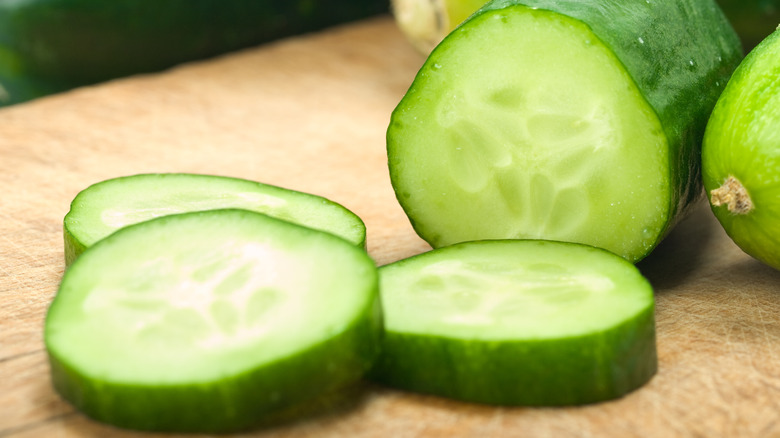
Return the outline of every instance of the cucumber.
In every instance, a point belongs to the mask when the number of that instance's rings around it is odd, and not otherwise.
[[[6,92],[1,104],[18,103],[44,94],[133,74],[156,71],[187,61],[205,58],[287,36],[314,30],[388,11],[387,3],[377,0],[303,0],[283,1],[261,0],[27,0],[0,2],[0,84]]]
[[[380,289],[385,318],[385,333],[380,356],[370,374],[371,378],[394,387],[472,402],[503,405],[569,405],[590,403],[617,398],[645,384],[657,371],[653,290],[648,282],[631,263],[604,250],[577,244],[548,241],[499,241],[463,242],[380,267]]]
[[[398,26],[415,48],[426,55],[450,32],[460,23],[487,2],[484,0],[391,0],[392,8]],[[780,0],[717,0],[741,40],[745,50],[749,51],[774,30],[780,22]]]
[[[50,359],[52,380],[56,390],[82,412],[97,420],[122,427],[143,430],[187,432],[225,432],[248,428],[275,412],[346,385],[360,379],[376,358],[381,327],[376,268],[364,250],[328,233],[317,231],[250,211],[226,209],[166,216],[123,228],[87,250],[67,269],[45,320],[45,343]]]
[[[738,38],[717,5],[712,0],[688,0],[671,2],[623,1],[618,8],[613,1],[545,0],[495,0],[484,6],[444,39],[428,58],[393,113],[386,135],[390,176],[398,200],[418,234],[435,248],[469,240],[520,238],[572,241],[605,248],[634,262],[646,257],[701,194],[699,147],[707,119],[718,96],[742,56]]]
[[[333,233],[361,247],[366,247],[366,227],[359,217],[339,204],[318,196],[238,178],[196,174],[172,173],[168,174],[141,174],[111,179],[94,184],[79,193],[73,200],[69,211],[64,218],[64,241],[66,265],[70,265],[85,249],[122,227],[160,216],[185,212],[229,208],[238,208],[252,210],[309,227]]]
[[[780,129],[780,83],[777,79],[780,75],[780,30],[773,33],[746,56],[727,85],[714,110],[707,126],[702,149],[702,169],[704,185],[709,194],[712,211],[733,241],[746,253],[774,268],[780,269]]]

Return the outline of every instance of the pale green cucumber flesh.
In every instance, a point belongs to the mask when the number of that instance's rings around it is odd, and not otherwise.
[[[634,262],[653,249],[670,222],[670,173],[667,140],[657,116],[618,59],[582,22],[553,12],[520,6],[512,6],[475,15],[451,34],[435,49],[393,114],[387,135],[390,173],[396,195],[418,233],[435,247],[471,240],[505,238],[540,238],[584,243],[608,249]]]
[[[730,237],[748,254],[775,268],[780,270],[780,128],[780,83],[777,79],[780,75],[780,30],[759,44],[743,61],[733,75],[711,115],[705,134],[702,150],[702,164],[703,182],[712,202],[712,194],[729,180],[737,182],[751,208],[737,208],[735,204],[712,205],[712,210]]]
[[[359,246],[364,246],[366,235],[365,225],[359,217],[339,204],[318,196],[238,178],[193,174],[174,173],[170,174],[143,174],[111,179],[94,184],[78,194],[73,201],[64,221],[66,263],[70,264],[84,249],[122,227],[164,215],[224,208],[240,208],[267,214],[277,218],[335,234]]]
[[[498,240],[461,243],[380,267],[380,288],[385,319],[385,332],[380,357],[370,374],[376,380],[399,388],[474,402],[505,405],[565,405],[591,403],[619,397],[645,384],[657,370],[654,321],[654,301],[652,287],[633,265],[612,253],[584,245],[549,241]]]
[[[335,236],[245,210],[215,210],[162,217],[124,228],[86,250],[66,272],[45,320],[45,341],[52,366],[53,382],[58,391],[84,413],[101,421],[128,428],[175,431],[226,431],[247,428],[271,413],[358,380],[376,357],[381,326],[376,267],[363,249]]]

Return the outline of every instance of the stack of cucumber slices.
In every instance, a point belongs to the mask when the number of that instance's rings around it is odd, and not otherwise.
[[[144,174],[101,181],[78,194],[64,220],[65,244],[69,265],[46,318],[45,337],[54,385],[61,395],[92,418],[121,427],[144,430],[192,432],[226,432],[249,428],[324,394],[344,388],[365,376],[392,386],[474,402],[508,405],[560,405],[590,403],[619,397],[647,382],[656,370],[652,288],[631,263],[604,250],[562,242],[505,240],[463,243],[377,268],[366,252],[364,223],[347,209],[324,198],[236,178],[186,174]]]
[[[170,175],[141,175],[111,180],[91,186],[77,196],[65,220],[65,246],[72,258],[46,318],[45,335],[54,385],[62,395],[89,416],[118,426],[146,430],[201,432],[222,432],[248,428],[267,416],[357,381],[376,359],[382,327],[377,274],[375,265],[363,248],[365,231],[362,221],[345,208],[323,198],[238,179],[196,175],[174,174]]]

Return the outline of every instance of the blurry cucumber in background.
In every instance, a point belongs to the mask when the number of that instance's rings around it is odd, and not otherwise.
[[[392,10],[399,27],[413,45],[422,53],[427,54],[452,30],[485,3],[485,0],[391,0]],[[749,51],[777,28],[780,23],[780,0],[716,0],[739,35],[745,52]]]
[[[27,0],[23,1],[0,1],[0,106],[22,102],[48,94],[133,74],[158,71],[186,61],[201,59],[291,35],[312,31],[388,11],[387,0],[109,0]]]

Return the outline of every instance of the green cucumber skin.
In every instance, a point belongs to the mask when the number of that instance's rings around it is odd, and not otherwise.
[[[52,383],[58,393],[90,418],[120,427],[139,430],[170,432],[224,433],[242,431],[262,424],[292,406],[305,402],[313,397],[356,382],[356,376],[363,376],[377,358],[381,329],[381,311],[379,300],[375,299],[371,304],[372,318],[356,321],[340,334],[299,354],[239,375],[227,377],[218,385],[201,385],[197,390],[191,385],[166,387],[164,396],[159,398],[150,397],[147,387],[84,378],[58,357],[49,354]],[[248,382],[253,382],[255,391],[248,393],[245,389]],[[263,374],[264,386],[257,385],[257,374]],[[293,368],[302,371],[292,377],[288,370]]]
[[[389,331],[385,333],[380,357],[369,375],[371,379],[390,386],[412,391],[442,396],[463,401],[497,405],[552,406],[581,405],[618,398],[642,386],[657,373],[657,355],[655,345],[654,310],[651,306],[635,319],[605,332],[557,341],[553,343],[469,341]],[[448,366],[430,366],[440,363],[442,357],[448,357]],[[614,342],[619,346],[614,349],[605,347]],[[621,330],[627,330],[624,335],[617,335]],[[609,363],[609,367],[597,366]]]
[[[711,210],[733,242],[747,254],[769,266],[780,270],[780,198],[778,194],[778,176],[780,172],[780,145],[775,134],[780,126],[780,106],[776,97],[780,92],[777,81],[780,70],[780,30],[776,30],[766,38],[747,55],[735,72],[717,104],[707,127],[702,153],[704,186],[709,193],[718,188],[730,177],[735,177],[746,190],[753,209],[742,214],[730,211],[727,205],[710,205]]]
[[[110,381],[98,376],[83,376],[48,344],[49,335],[47,323],[44,335],[50,368],[52,384],[58,393],[80,411],[92,419],[128,429],[167,432],[223,433],[245,430],[274,420],[275,416],[286,414],[288,410],[334,390],[357,382],[372,366],[379,354],[383,323],[378,281],[375,277],[364,308],[343,330],[324,341],[291,355],[235,375],[226,375],[217,383],[149,386]],[[278,222],[284,226],[297,228],[313,235],[326,235],[328,239],[344,242],[341,238],[257,213],[243,210],[226,209],[217,212],[262,217],[264,221]],[[140,223],[123,228],[88,248],[86,252],[96,249],[144,224]],[[215,213],[208,211],[165,216],[151,220],[158,222],[176,220],[177,216],[192,216]],[[56,297],[47,314],[47,320],[56,310],[57,302]],[[78,257],[70,268],[83,263],[84,258]],[[366,263],[373,269],[373,263],[366,257]],[[246,391],[250,384],[254,391]],[[354,251],[364,251],[355,246]]]
[[[718,5],[713,0],[684,0],[672,2],[662,2],[639,0],[615,2],[605,0],[586,2],[575,0],[492,0],[471,16],[519,5],[556,12],[579,20],[588,26],[617,57],[623,64],[640,91],[659,117],[669,144],[671,186],[673,190],[669,197],[670,215],[666,220],[667,228],[657,239],[656,245],[702,195],[700,150],[706,123],[717,100],[734,70],[742,59],[742,49],[738,36]]]
[[[163,2],[152,0],[29,0],[22,2],[12,1],[0,2],[0,81],[10,96],[0,101],[0,105],[19,102],[44,94],[133,74],[160,70],[187,61],[204,58],[292,35],[316,30],[332,25],[386,12],[389,7],[381,0],[367,0],[274,1],[268,0],[168,0]]]

